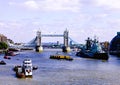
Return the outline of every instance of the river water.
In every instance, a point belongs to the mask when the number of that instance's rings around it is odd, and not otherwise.
[[[19,52],[20,54],[10,58],[12,59],[10,60],[8,60],[4,59],[2,54],[0,54],[0,60],[4,60],[7,64],[8,65],[0,65],[0,85],[120,85],[120,58],[113,56],[110,55],[110,57],[108,61],[97,60],[93,59],[83,58],[77,57],[74,52],[67,53],[64,55],[69,55],[75,60],[71,61],[63,60],[59,60],[49,59],[50,55],[52,54],[56,54],[56,52],[58,52],[62,54],[65,54],[60,51],[47,50],[41,53],[37,53],[33,51],[29,51]],[[28,58],[32,59],[33,66],[38,66],[38,69],[34,71],[33,72],[33,78],[20,79],[15,77],[15,72],[12,70],[15,65],[22,65],[23,60],[25,59]]]

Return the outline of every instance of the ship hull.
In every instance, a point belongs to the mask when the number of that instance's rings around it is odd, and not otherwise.
[[[96,53],[84,52],[86,53],[82,52],[78,52],[77,51],[76,56],[79,56],[85,58],[91,58],[95,59],[108,60],[109,58],[108,53]]]

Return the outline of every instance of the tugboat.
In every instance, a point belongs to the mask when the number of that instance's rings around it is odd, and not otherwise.
[[[16,76],[19,78],[23,78],[30,77],[31,79],[32,75],[32,71],[33,69],[32,65],[32,61],[29,59],[25,59],[23,62],[23,66],[15,66],[13,70],[16,72]]]
[[[16,71],[16,77],[21,78],[25,78],[25,72],[24,74],[22,66],[18,66],[14,68],[14,71]]]
[[[82,47],[80,51],[76,53],[76,56],[79,56],[85,58],[90,58],[97,59],[108,60],[109,58],[108,53],[102,50],[101,46],[97,39],[91,40],[88,36],[88,39],[86,41],[86,45]]]

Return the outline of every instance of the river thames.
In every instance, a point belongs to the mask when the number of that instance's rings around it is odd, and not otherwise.
[[[75,56],[75,54],[74,52],[66,53],[66,55],[69,55],[75,60],[71,61],[63,60],[59,60],[49,59],[49,58],[51,54],[56,54],[56,52],[58,52],[62,54],[65,54],[60,51],[47,50],[41,53],[37,53],[33,51],[27,51],[19,52],[20,54],[13,57],[9,60],[4,59],[2,54],[0,54],[0,60],[3,60],[8,64],[4,65],[0,65],[0,85],[120,85],[120,58],[119,58],[115,56],[108,56],[110,57],[108,61],[97,60],[93,59],[82,58]],[[15,72],[12,70],[15,65],[22,65],[23,60],[25,59],[28,58],[32,60],[33,66],[38,66],[38,69],[34,71],[33,72],[33,78],[20,79],[16,77]]]

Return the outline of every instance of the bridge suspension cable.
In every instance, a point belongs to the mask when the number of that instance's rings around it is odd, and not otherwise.
[[[73,38],[67,37],[71,40],[69,41],[72,41],[72,43],[76,44],[80,44],[72,39]]]

